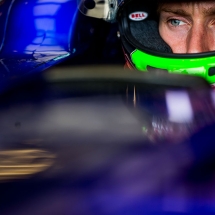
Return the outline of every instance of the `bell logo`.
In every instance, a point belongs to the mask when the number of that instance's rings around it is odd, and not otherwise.
[[[139,12],[134,12],[129,15],[129,19],[133,20],[134,21],[140,21],[145,19],[149,16],[148,15],[146,12],[138,11]]]

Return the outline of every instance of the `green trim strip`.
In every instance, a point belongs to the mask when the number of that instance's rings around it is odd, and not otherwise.
[[[209,69],[213,66],[215,70],[215,56],[202,58],[186,59],[185,57],[184,59],[178,58],[179,59],[173,58],[168,58],[155,56],[147,54],[139,50],[135,50],[132,54],[131,52],[131,57],[132,61],[137,69],[142,71],[147,72],[147,66],[167,70],[171,73],[174,73],[192,75],[199,76],[205,78],[210,84],[215,83],[215,75],[209,76],[208,73]]]

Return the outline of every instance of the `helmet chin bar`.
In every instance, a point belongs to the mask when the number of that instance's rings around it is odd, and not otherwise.
[[[147,68],[154,68],[159,69],[163,71],[167,71],[170,73],[172,73],[190,75],[198,76],[203,78],[211,84],[215,84],[215,54],[214,52],[214,56],[208,56],[196,58],[187,58],[189,57],[179,58],[174,58],[175,54],[172,54],[172,58],[170,58],[163,56],[154,56],[141,51],[136,49],[132,54],[131,52],[131,59],[133,63],[138,70],[144,71],[146,72],[151,70]]]

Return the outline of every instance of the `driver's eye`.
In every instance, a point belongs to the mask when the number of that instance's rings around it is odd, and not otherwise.
[[[170,19],[169,21],[171,25],[176,26],[182,25],[185,23],[183,21],[176,19]]]

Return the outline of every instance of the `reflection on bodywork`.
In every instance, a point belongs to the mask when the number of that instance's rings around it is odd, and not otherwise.
[[[76,26],[75,21],[78,15],[77,6],[77,2],[72,0],[39,0],[25,1],[9,0],[5,1],[0,0],[0,75],[0,79],[5,80],[9,77],[18,78],[22,75],[31,72],[41,71],[55,64],[60,60],[74,54],[78,48],[77,45],[73,45],[73,40],[76,36]]]
[[[32,43],[27,46],[24,53],[31,54],[33,51],[35,59],[39,59],[44,58],[45,60],[49,60],[54,58],[54,56],[65,55],[66,57],[68,53],[63,46],[61,46],[58,38],[59,36],[56,29],[57,28],[56,19],[57,14],[61,8],[63,3],[69,2],[69,0],[58,2],[54,1],[44,1],[42,2],[38,1],[33,8],[33,12],[35,29],[37,33],[37,36],[33,39]],[[60,35],[61,37],[64,35]],[[58,37],[55,36],[58,35]]]
[[[193,120],[193,113],[191,103],[189,98],[189,94],[187,92],[183,91],[176,92],[172,91],[167,91],[166,94],[166,100],[169,118],[170,121],[175,122],[180,122],[178,123],[187,122],[192,122]]]
[[[182,142],[204,127],[214,123],[215,119],[214,108],[214,103],[215,99],[212,92],[211,97],[213,98],[207,98],[206,94],[202,92],[200,93],[196,91],[191,93],[187,91],[177,90],[169,90],[164,93],[165,99],[165,103],[161,104],[158,99],[158,101],[153,103],[153,107],[155,107],[156,112],[152,112],[150,116],[148,113],[149,124],[145,123],[142,127],[143,132],[154,144],[161,141],[165,142],[178,143]],[[207,106],[208,111],[204,111]],[[147,114],[145,114],[146,119]]]
[[[9,150],[4,150],[0,151],[0,181],[3,180],[13,179],[24,178],[29,176],[43,171],[50,167],[54,162],[55,155],[45,150],[41,149],[13,149]]]

